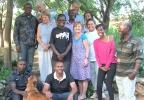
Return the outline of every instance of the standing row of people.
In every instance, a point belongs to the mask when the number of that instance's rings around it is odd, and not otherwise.
[[[80,7],[79,3],[74,2],[67,13],[58,15],[56,21],[51,21],[49,14],[44,9],[44,12],[41,12],[42,17],[41,18],[41,23],[38,24],[38,20],[31,13],[32,6],[28,3],[24,5],[25,13],[16,18],[14,36],[14,40],[16,44],[16,50],[20,53],[20,57],[28,62],[27,70],[31,70],[33,62],[34,51],[35,43],[36,43],[35,38],[37,38],[38,44],[39,63],[40,73],[40,77],[43,82],[45,81],[48,74],[54,72],[54,67],[57,61],[58,60],[64,62],[64,71],[71,74],[74,80],[78,81],[79,92],[80,94],[78,97],[79,100],[86,98],[86,93],[88,85],[88,81],[91,80],[95,91],[98,95],[98,100],[102,100],[102,89],[103,83],[106,76],[106,84],[107,88],[110,98],[110,100],[114,100],[114,93],[112,88],[112,84],[116,71],[116,67],[118,63],[116,82],[118,82],[118,87],[120,90],[120,98],[123,94],[124,98],[133,98],[132,96],[133,93],[129,94],[121,91],[122,87],[121,83],[117,80],[123,79],[123,71],[125,76],[129,75],[129,77],[126,81],[135,79],[135,76],[140,66],[142,58],[143,59],[142,55],[141,46],[140,42],[136,39],[131,38],[129,34],[131,30],[131,26],[130,23],[123,22],[120,26],[120,31],[121,41],[120,50],[118,46],[117,59],[116,56],[116,47],[114,41],[114,37],[111,35],[106,35],[105,28],[102,23],[96,26],[91,13],[87,11],[84,15],[86,25],[83,31],[84,21],[78,11]],[[134,88],[135,81],[129,83],[133,86],[128,90]],[[131,64],[131,69],[129,68],[129,64]],[[37,27],[37,32],[35,31]],[[125,62],[127,59],[127,63]]]

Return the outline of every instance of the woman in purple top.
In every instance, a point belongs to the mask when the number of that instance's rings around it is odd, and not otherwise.
[[[75,33],[73,37],[72,48],[72,53],[71,66],[70,70],[71,74],[75,80],[78,80],[78,82],[80,94],[78,97],[78,100],[80,100],[86,98],[86,93],[88,85],[88,81],[90,80],[90,68],[88,63],[89,49],[88,41],[86,35],[82,33],[82,26],[80,22],[76,22],[74,25],[74,31]]]
[[[104,28],[105,29],[103,24],[100,24],[96,26],[97,32],[100,37],[100,38],[95,40],[94,43],[95,54],[99,69],[98,74],[97,88],[98,100],[102,100],[102,91],[103,81],[105,80],[105,76],[107,75],[106,80],[106,84],[110,99],[110,100],[114,100],[114,94],[112,86],[113,79],[116,71],[116,63],[117,63],[115,55],[116,52],[115,43],[112,35],[107,35],[106,37],[105,32]]]

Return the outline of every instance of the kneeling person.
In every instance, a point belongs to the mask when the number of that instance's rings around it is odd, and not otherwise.
[[[58,60],[55,64],[54,69],[54,73],[51,74],[47,76],[44,87],[44,91],[46,92],[46,91],[50,90],[52,94],[52,100],[73,100],[73,96],[75,95],[77,91],[77,87],[74,80],[70,74],[69,73],[65,73],[64,70],[64,66],[63,62],[59,61]]]

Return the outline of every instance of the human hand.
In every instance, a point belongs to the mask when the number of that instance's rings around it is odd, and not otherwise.
[[[138,71],[135,71],[131,72],[128,76],[130,80],[134,80],[136,76],[137,72]]]
[[[84,67],[88,65],[88,60],[89,59],[85,58],[83,63],[84,65]]]
[[[47,93],[46,91],[46,97],[48,98],[52,98],[53,95],[52,94],[49,90]]]
[[[109,70],[111,68],[109,68],[105,66],[104,67],[100,67],[101,70],[105,71],[105,72]]]
[[[58,60],[62,61],[64,59],[64,55],[60,54],[56,57],[58,57]]]
[[[68,100],[73,100],[73,95],[70,94],[67,99]]]
[[[49,46],[47,44],[43,43],[41,45],[44,50],[44,51],[48,51]]]
[[[24,91],[20,94],[23,96],[27,96],[27,95],[26,91]]]
[[[16,51],[18,52],[22,51],[21,50],[20,46],[16,46]]]

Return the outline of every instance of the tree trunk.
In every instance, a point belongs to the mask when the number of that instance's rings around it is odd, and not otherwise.
[[[3,6],[1,7],[0,20],[0,47],[4,47],[4,43],[3,34],[3,22],[2,24],[3,20],[2,22],[3,18]]]
[[[5,26],[4,41],[4,46],[6,50],[5,52],[7,53],[5,53],[4,62],[5,66],[10,67],[11,67],[11,28],[12,22],[13,8],[13,0],[7,0],[7,6],[6,21]]]
[[[4,47],[4,42],[3,35],[3,31],[1,21],[0,19],[0,47]]]

